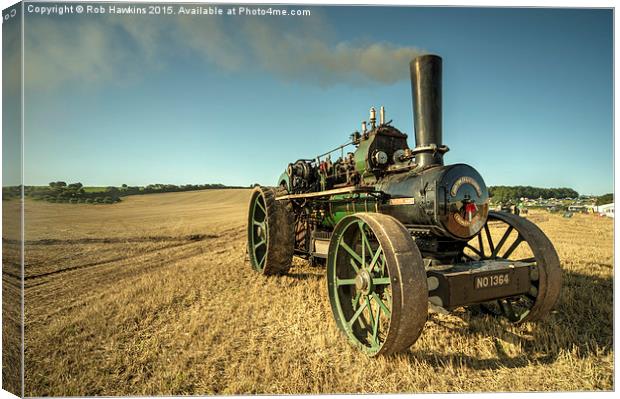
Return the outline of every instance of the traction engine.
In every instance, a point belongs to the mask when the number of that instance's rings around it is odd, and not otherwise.
[[[415,148],[408,147],[407,135],[387,121],[384,108],[370,110],[369,122],[362,122],[361,129],[351,134],[349,142],[327,153],[290,163],[274,187],[255,186],[249,205],[247,248],[251,265],[257,272],[267,275],[287,273],[295,255],[314,264],[326,266],[329,298],[336,324],[352,344],[371,356],[402,351],[413,345],[422,332],[429,310],[446,313],[460,307],[493,314],[515,323],[537,320],[549,313],[558,299],[561,285],[561,271],[558,256],[551,242],[535,224],[517,215],[490,211],[488,189],[480,174],[468,164],[444,165],[443,156],[450,149],[442,143],[442,59],[435,55],[422,55],[410,62],[415,136]]]

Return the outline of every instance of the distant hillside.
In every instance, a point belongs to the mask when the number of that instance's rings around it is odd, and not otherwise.
[[[68,184],[62,181],[57,182],[50,182],[48,186],[24,186],[24,193],[26,197],[38,200],[42,200],[55,203],[77,203],[110,204],[121,201],[121,197],[132,195],[140,195],[156,193],[175,192],[192,191],[210,189],[220,189],[247,188],[239,186],[228,186],[221,184],[180,185],[166,184],[152,184],[145,186],[129,186],[125,184],[119,187],[110,186],[106,187],[93,187],[83,186],[81,182]],[[2,196],[3,200],[20,197],[21,186],[13,186],[11,187],[3,187]]]

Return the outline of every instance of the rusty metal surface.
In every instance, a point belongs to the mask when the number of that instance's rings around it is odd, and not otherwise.
[[[438,287],[428,293],[430,297],[436,296],[441,299],[441,303],[436,304],[447,309],[493,300],[509,296],[524,294],[530,290],[530,264],[523,262],[516,262],[489,260],[480,262],[473,262],[469,265],[465,264],[455,266],[446,270],[431,270],[427,271],[427,276],[438,278]],[[483,278],[490,278],[495,276],[501,276],[503,280],[506,276],[508,283],[500,285],[476,288],[476,279]]]

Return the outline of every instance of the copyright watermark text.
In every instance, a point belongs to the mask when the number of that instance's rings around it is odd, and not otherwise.
[[[56,15],[60,16],[68,14],[88,14],[137,15],[170,15],[237,16],[311,16],[311,10],[307,9],[295,9],[260,6],[234,6],[198,5],[183,4],[177,5],[161,5],[155,4],[151,5],[109,4],[104,5],[100,4],[80,4],[42,5],[28,4],[26,8],[26,14],[35,14],[49,16]]]

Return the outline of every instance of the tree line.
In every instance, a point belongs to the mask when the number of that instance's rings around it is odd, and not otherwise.
[[[110,186],[95,190],[90,190],[84,187],[80,182],[68,184],[63,181],[50,182],[48,186],[24,186],[24,195],[33,199],[51,202],[72,203],[113,203],[121,201],[121,197],[132,195],[139,195],[155,193],[192,191],[196,190],[238,188],[246,188],[241,186],[228,186],[221,184],[189,184],[185,185],[163,184],[150,184],[146,186],[129,186],[125,184],[119,187]],[[527,186],[491,186],[488,191],[494,202],[505,202],[516,201],[522,198],[536,199],[541,198],[545,199],[556,198],[579,198],[579,193],[570,188],[542,188]],[[18,198],[21,194],[21,186],[3,187],[3,199]],[[613,202],[613,194],[606,194],[597,198],[597,205]]]
[[[500,202],[515,201],[521,198],[537,199],[540,198],[547,199],[554,198],[558,199],[563,198],[575,198],[579,197],[579,193],[570,188],[543,188],[528,186],[491,186],[489,189],[489,193],[494,202]]]
[[[184,185],[162,184],[152,184],[145,186],[128,186],[126,183],[119,187],[111,186],[93,189],[85,188],[81,182],[67,184],[65,181],[56,181],[48,183],[48,186],[24,186],[24,196],[37,200],[42,200],[55,203],[78,203],[101,204],[111,204],[121,201],[121,197],[132,195],[138,195],[155,193],[178,192],[211,189],[244,188],[239,186],[226,186],[222,184],[190,184]],[[20,198],[22,186],[11,186],[9,187],[3,187],[3,199]]]
[[[598,206],[613,203],[614,201],[614,197],[613,193],[609,193],[601,196],[597,197],[595,204],[596,205]]]

